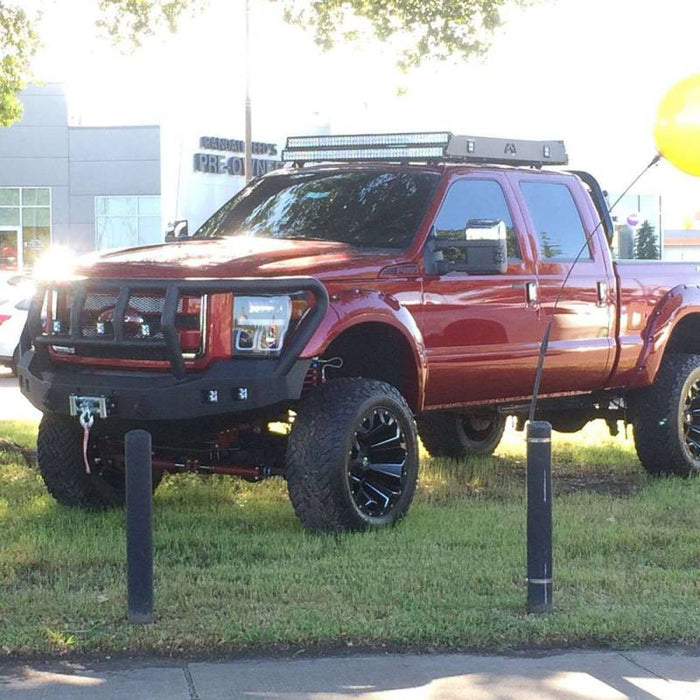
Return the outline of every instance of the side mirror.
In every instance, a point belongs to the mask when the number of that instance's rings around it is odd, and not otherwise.
[[[179,240],[187,239],[189,237],[188,228],[188,220],[178,220],[169,224],[165,236],[165,242],[173,242]]]
[[[432,238],[427,249],[428,256],[426,268],[435,274],[442,275],[455,271],[459,271],[474,275],[485,274],[504,274],[507,270],[507,242],[506,227],[504,221],[473,219],[467,222],[463,235],[458,238]]]

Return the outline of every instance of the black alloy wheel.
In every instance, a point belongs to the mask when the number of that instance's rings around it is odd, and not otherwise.
[[[407,450],[406,439],[396,416],[388,408],[375,408],[365,416],[361,417],[354,432],[348,467],[348,475],[350,488],[355,505],[364,514],[373,518],[379,518],[389,513],[399,500],[405,488],[407,476],[406,471]]]
[[[690,459],[699,464],[700,464],[700,376],[687,387],[679,416],[684,443]]]
[[[362,378],[340,378],[323,384],[309,393],[300,404],[287,444],[286,467],[289,494],[296,514],[304,526],[318,532],[358,531],[391,525],[403,517],[410,506],[416,488],[419,458],[416,428],[411,410],[398,390],[388,383]]]

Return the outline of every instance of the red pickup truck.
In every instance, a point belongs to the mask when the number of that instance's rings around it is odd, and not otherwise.
[[[304,525],[318,531],[353,530],[393,523],[407,512],[416,488],[419,435],[430,454],[461,459],[495,450],[510,414],[522,425],[528,410],[543,333],[553,319],[537,414],[561,431],[575,431],[594,418],[633,423],[639,458],[650,473],[686,475],[700,471],[700,291],[697,265],[612,261],[609,243],[614,232],[602,190],[590,174],[562,170],[567,161],[562,142],[531,142],[426,133],[290,138],[283,156],[289,166],[253,181],[212,216],[191,238],[182,230],[171,243],[106,253],[38,287],[21,342],[19,380],[22,391],[44,414],[38,437],[39,467],[50,493],[61,503],[91,508],[124,502],[123,434],[133,427],[146,427],[153,436],[154,485],[163,472],[192,471],[238,475],[251,480],[283,475],[296,513]]]

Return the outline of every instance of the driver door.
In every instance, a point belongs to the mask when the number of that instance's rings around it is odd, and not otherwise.
[[[454,237],[456,231],[465,231],[469,220],[503,220],[507,230],[508,260],[506,274],[475,275],[455,270],[441,275],[425,275],[421,312],[421,323],[428,363],[425,407],[431,408],[447,407],[487,401],[527,397],[531,394],[543,325],[540,319],[537,280],[531,242],[523,219],[507,178],[499,171],[457,176],[450,184],[433,223],[432,236],[437,239]]]

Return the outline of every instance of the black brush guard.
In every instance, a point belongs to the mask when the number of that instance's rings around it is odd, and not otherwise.
[[[107,396],[111,416],[126,420],[169,420],[202,417],[231,412],[249,411],[299,398],[311,360],[298,358],[328,310],[328,292],[319,281],[307,276],[268,279],[197,279],[179,280],[149,279],[90,279],[39,284],[32,300],[20,342],[19,383],[24,395],[42,411],[68,413],[70,396],[75,394]],[[215,361],[205,370],[187,372],[176,325],[178,302],[184,296],[230,293],[237,295],[266,295],[293,294],[309,292],[316,301],[287,339],[281,355],[276,358],[237,358]],[[54,362],[49,351],[50,346],[80,349],[106,348],[119,361],[118,352],[146,348],[162,351],[170,367],[170,373],[118,367],[110,369],[69,362]],[[125,337],[125,316],[131,295],[143,291],[165,295],[160,322],[163,339],[131,339]],[[80,320],[87,294],[116,291],[118,295],[114,311],[113,338],[82,337]],[[70,332],[54,334],[50,322],[45,329],[41,311],[49,290],[69,291],[73,300],[70,310]],[[205,400],[213,390],[221,399],[215,402]],[[241,399],[239,388],[245,388],[247,398]]]

